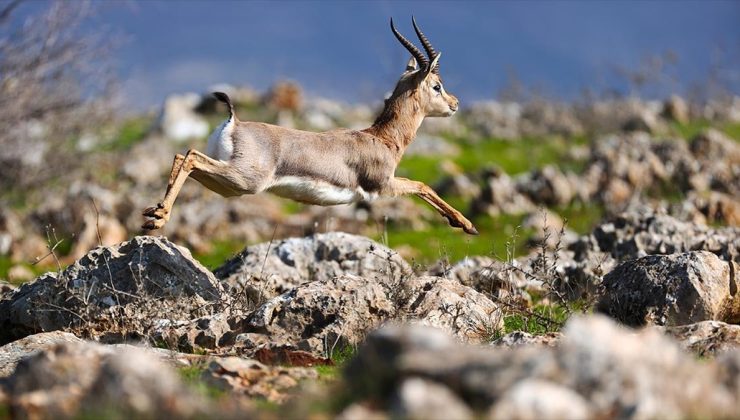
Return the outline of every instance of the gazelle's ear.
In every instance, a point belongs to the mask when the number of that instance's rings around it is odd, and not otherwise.
[[[438,52],[434,57],[432,61],[424,70],[424,77],[426,78],[430,73],[434,72],[436,73],[435,69],[437,68],[439,59],[441,56],[441,52]]]
[[[412,56],[407,63],[406,67],[406,71],[408,72],[411,71],[415,71],[417,67],[417,63],[416,59]]]

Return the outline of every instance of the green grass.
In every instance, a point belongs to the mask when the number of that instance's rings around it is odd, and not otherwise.
[[[605,209],[601,204],[595,203],[586,203],[579,201],[574,201],[565,206],[560,206],[553,209],[555,213],[561,216],[567,223],[567,228],[572,230],[579,234],[585,234],[590,232],[596,224],[600,222],[604,217],[606,213]],[[554,234],[557,232],[551,232]]]
[[[504,328],[503,335],[516,331],[523,331],[535,335],[558,331],[568,318],[569,314],[568,309],[562,306],[556,305],[536,305],[532,310],[533,313],[552,322],[548,322],[538,317],[524,314],[512,314],[504,317]]]
[[[177,371],[183,381],[195,390],[202,395],[211,399],[217,399],[225,395],[226,392],[216,387],[209,385],[202,381],[201,376],[203,372],[207,369],[205,363],[197,363],[190,366],[177,368]]]
[[[549,138],[524,138],[516,140],[486,139],[475,144],[471,144],[458,140],[450,141],[460,146],[460,154],[456,157],[450,159],[464,171],[475,174],[485,167],[498,166],[510,175],[518,174],[542,167],[548,164],[556,164],[563,170],[571,169],[577,172],[582,169],[582,164],[566,157],[568,149],[574,145],[585,144],[585,137],[566,139],[557,136]],[[439,167],[441,159],[437,157],[409,156],[402,159],[396,172],[397,176],[406,177],[430,184],[437,182],[443,177]]]
[[[460,229],[451,228],[442,217],[431,223],[428,229],[416,231],[398,229],[390,226],[386,232],[387,246],[394,247],[401,245],[408,245],[418,252],[414,262],[422,264],[430,264],[441,258],[446,258],[450,261],[457,261],[467,256],[480,255],[490,255],[505,259],[510,242],[515,255],[523,255],[526,250],[526,237],[533,232],[519,227],[524,217],[523,215],[503,215],[496,218],[481,216],[472,220],[481,235],[474,236],[466,234]],[[380,240],[383,234],[376,235],[375,240]]]
[[[713,127],[723,132],[728,136],[740,142],[740,123],[736,123],[730,122],[718,125],[703,119],[697,119],[684,124],[673,122],[670,125],[671,132],[686,140],[690,140],[707,128]]]
[[[199,261],[202,265],[211,270],[215,269],[222,265],[227,260],[232,257],[245,248],[246,244],[244,242],[232,240],[218,240],[211,243],[211,250],[206,253],[193,252],[193,257]]]
[[[348,361],[353,358],[356,352],[355,348],[351,346],[346,346],[333,352],[331,359],[335,364],[332,366],[327,365],[317,366],[315,368],[320,380],[327,382],[333,382],[339,380],[341,375],[341,371]]]
[[[124,151],[129,149],[134,145],[143,139],[153,124],[153,118],[149,116],[139,117],[130,119],[124,122],[119,129],[117,134],[112,140],[101,145],[98,149],[100,151]]]
[[[13,266],[20,265],[24,266],[30,269],[33,274],[35,278],[49,271],[55,271],[58,269],[54,266],[44,265],[33,265],[25,262],[17,263],[13,263],[9,256],[0,256],[0,279],[4,279],[9,281],[8,276],[9,271]],[[47,262],[53,262],[52,258],[50,255]],[[10,282],[17,285],[24,283],[22,282]]]
[[[723,126],[722,129],[727,135],[738,141],[740,141],[740,122],[736,123],[728,123]]]

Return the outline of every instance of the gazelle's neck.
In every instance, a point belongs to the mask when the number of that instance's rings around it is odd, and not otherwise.
[[[384,109],[379,115],[372,126],[364,131],[381,138],[386,141],[390,145],[394,146],[399,155],[399,160],[407,147],[414,140],[416,133],[422,122],[425,116],[421,109],[419,102],[415,96],[416,91],[407,91],[398,95],[394,95],[386,101]]]

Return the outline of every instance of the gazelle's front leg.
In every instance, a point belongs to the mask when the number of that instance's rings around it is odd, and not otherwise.
[[[455,209],[438,196],[432,188],[421,182],[411,180],[404,178],[394,177],[390,182],[388,188],[389,194],[395,196],[413,194],[418,196],[429,204],[443,216],[448,219],[449,224],[454,227],[459,227],[469,234],[476,235],[479,233],[472,223],[462,215],[462,213]]]
[[[223,163],[212,159],[197,150],[192,149],[185,155],[176,154],[173,164],[166,192],[163,201],[152,207],[147,208],[143,211],[143,215],[152,219],[145,222],[141,227],[150,230],[161,228],[169,220],[172,207],[183,185],[186,180],[194,170],[201,170],[205,172],[218,172]]]

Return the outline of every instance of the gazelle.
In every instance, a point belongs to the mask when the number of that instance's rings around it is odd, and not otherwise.
[[[426,52],[426,56],[396,29],[391,18],[391,30],[400,43],[411,53],[411,57],[392,94],[385,102],[384,108],[371,127],[360,131],[343,129],[319,133],[302,131],[258,122],[243,122],[238,120],[229,96],[216,91],[215,96],[229,107],[229,118],[216,128],[208,140],[207,155],[191,148],[185,155],[177,154],[174,160],[165,196],[162,202],[143,211],[143,215],[149,218],[142,227],[149,230],[161,228],[169,219],[174,202],[186,178],[192,177],[209,189],[225,197],[259,193],[265,191],[300,202],[324,206],[351,203],[380,196],[417,195],[448,220],[450,226],[462,228],[467,234],[479,234],[472,223],[442,199],[428,186],[420,182],[394,176],[396,168],[425,117],[450,117],[458,110],[458,99],[445,91],[439,72],[439,55],[412,18],[414,29]]]

